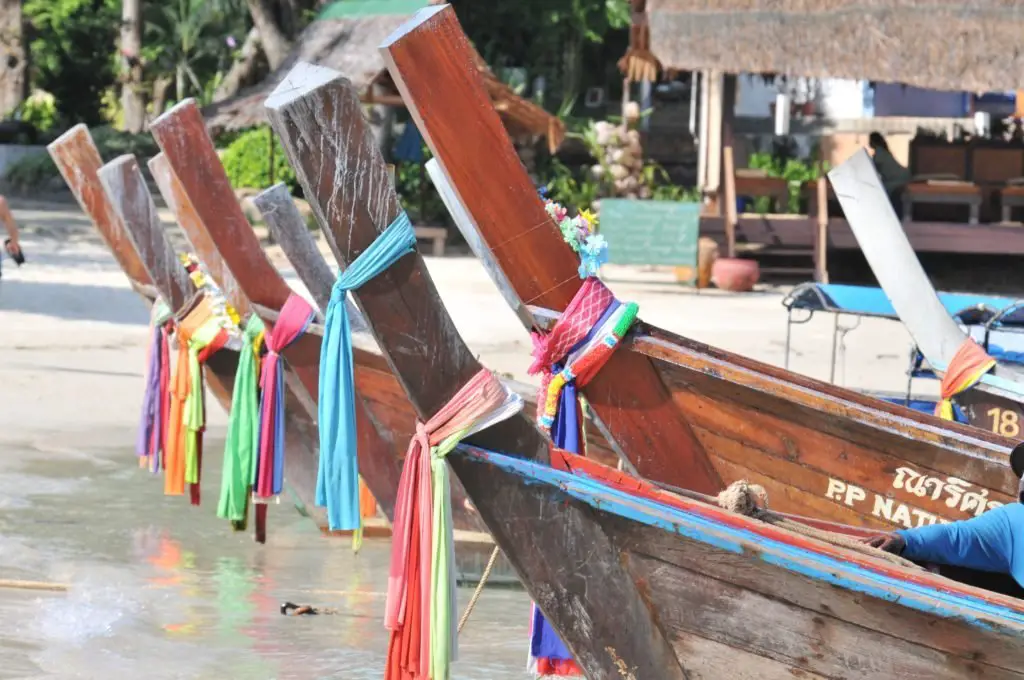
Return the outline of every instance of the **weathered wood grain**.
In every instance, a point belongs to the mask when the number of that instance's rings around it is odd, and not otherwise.
[[[417,126],[454,187],[458,197],[475,222],[486,245],[523,302],[563,311],[580,286],[575,255],[559,236],[502,125],[471,58],[472,50],[450,5],[423,11],[401,27],[381,47],[382,56]],[[638,472],[646,477],[707,493],[715,493],[724,486],[692,431],[673,405],[670,394],[648,359],[619,351],[584,390],[598,418]]]
[[[206,232],[243,293],[255,304],[278,310],[291,293],[291,289],[268,259],[237,202],[195,103],[189,99],[155,121],[151,128],[197,217],[193,226]],[[396,442],[379,430],[361,399],[357,403],[357,448],[361,472],[368,487],[388,517],[392,518],[397,491]],[[314,431],[317,416],[320,338],[309,333],[284,352],[290,372],[294,372],[309,396],[306,406]],[[476,517],[462,515],[458,521],[460,528],[478,529],[483,527]],[[317,465],[315,457],[306,472],[315,487]]]
[[[253,200],[275,242],[279,244],[321,310],[325,312],[329,304],[331,291],[336,277],[318,249],[314,238],[298,210],[287,186],[282,182],[256,195]]]
[[[152,283],[126,232],[123,224],[110,204],[96,173],[103,163],[87,127],[79,123],[46,147],[79,204],[91,219],[117,261],[131,281],[145,284]]]
[[[652,527],[640,527],[616,517],[604,524],[619,548],[630,554],[630,564],[637,557],[647,560],[657,560],[658,568],[674,568],[718,578],[738,587],[805,609],[809,616],[834,618],[865,629],[878,632],[956,657],[999,668],[1019,671],[1024,653],[1018,641],[1012,637],[996,635],[986,639],[964,634],[963,621],[938,617],[861,594],[846,595],[834,586],[805,578],[797,574],[779,569],[761,560],[751,558],[740,568],[735,567],[735,555],[726,554],[707,545],[682,539]]]
[[[99,168],[98,175],[105,189],[109,201],[119,216],[156,286],[175,312],[180,312],[194,296],[194,288],[183,265],[176,254],[161,225],[155,204],[134,154],[125,154]]]
[[[164,155],[160,153],[149,160],[148,166],[152,175],[165,202],[174,214],[193,251],[213,277],[229,302],[244,319],[251,311],[248,298],[243,294],[205,229],[194,207]]]
[[[672,650],[628,580],[605,536],[586,514],[555,513],[535,503],[529,493],[505,493],[507,487],[488,468],[472,470],[456,460],[452,464],[493,535],[546,615],[552,620],[590,679],[620,678],[617,662],[625,663],[640,678],[685,678]],[[270,116],[322,227],[332,235],[346,265],[365,251],[398,214],[399,207],[383,161],[363,117],[356,90],[337,74],[300,67],[286,78],[287,93],[279,91],[268,100]],[[480,369],[445,314],[421,256],[412,253],[354,294],[391,368],[402,383],[421,419],[432,414]],[[482,445],[536,458],[546,458],[546,444],[538,432],[522,414],[476,438]]]

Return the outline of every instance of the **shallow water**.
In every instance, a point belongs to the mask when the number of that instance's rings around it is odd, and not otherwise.
[[[269,542],[261,547],[214,516],[221,456],[212,454],[204,468],[203,505],[194,509],[182,498],[163,497],[161,480],[138,468],[129,449],[85,452],[4,446],[0,464],[0,578],[50,581],[71,584],[66,594],[0,588],[0,678],[310,678],[339,677],[357,679],[382,677],[387,638],[383,618],[389,548],[387,540],[367,539],[359,555],[351,554],[349,539],[325,538],[287,503],[270,508]],[[457,678],[525,679],[529,599],[520,589],[487,588],[460,639],[460,657],[453,674]],[[335,615],[284,618],[277,609],[285,601],[339,609]],[[470,588],[459,588],[460,612],[472,593]],[[210,440],[207,451],[220,452],[220,443]]]

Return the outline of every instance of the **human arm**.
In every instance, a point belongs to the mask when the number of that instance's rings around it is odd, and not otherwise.
[[[899,530],[894,533],[905,541],[906,545],[901,553],[903,557],[915,561],[952,565],[992,572],[1010,573],[1013,548],[1013,525],[1024,526],[1024,505],[1013,503],[989,511],[977,517],[948,524],[937,524],[909,529]]]
[[[19,232],[18,228],[5,197],[0,196],[0,222],[2,222],[7,233],[7,237],[5,245],[9,253],[13,256],[20,253]]]

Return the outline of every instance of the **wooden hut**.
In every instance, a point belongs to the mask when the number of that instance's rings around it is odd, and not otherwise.
[[[823,260],[826,241],[829,248],[856,248],[856,242],[843,220],[829,217],[823,205],[815,215],[792,218],[736,215],[736,181],[743,182],[731,169],[736,73],[768,73],[800,77],[860,79],[938,89],[979,92],[1016,89],[1024,84],[1024,53],[1018,47],[1024,25],[1024,5],[1014,0],[665,0],[632,0],[633,22],[630,50],[621,65],[627,73],[649,75],[656,70],[702,72],[706,88],[699,174],[708,205],[701,232],[720,238],[730,253],[735,251],[736,230],[749,242],[784,249],[805,249]],[[1011,179],[1024,176],[1024,146],[1011,152],[983,144],[961,150],[963,162],[953,161],[961,186],[949,186],[949,192],[963,191],[964,201],[972,201],[972,222],[976,222],[977,203],[996,206],[1005,196],[1003,216],[1013,191]],[[907,211],[906,230],[918,251],[1024,254],[1024,230],[999,224],[960,224],[944,222],[914,222]],[[911,171],[922,175],[928,150],[919,159],[912,148]],[[823,262],[818,261],[817,273],[823,276]],[[810,188],[819,197],[825,187]],[[950,156],[948,148],[932,155]]]
[[[234,97],[206,107],[203,112],[211,131],[235,130],[266,124],[264,100],[281,82],[296,63],[307,62],[325,66],[345,74],[359,89],[365,102],[385,107],[403,105],[378,51],[378,46],[397,28],[421,8],[436,3],[432,0],[341,0],[325,7],[315,21],[308,26],[283,64],[260,83],[244,90]],[[565,136],[564,123],[535,103],[519,96],[490,70],[478,53],[475,58],[479,71],[513,141],[527,142],[544,137],[551,153],[559,147]]]

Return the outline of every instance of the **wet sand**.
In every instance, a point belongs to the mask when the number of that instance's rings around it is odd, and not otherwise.
[[[211,401],[203,506],[192,509],[183,498],[164,498],[158,481],[136,467],[132,451],[141,398],[148,312],[83,215],[76,208],[13,201],[29,263],[19,269],[4,260],[0,292],[0,579],[31,579],[71,584],[68,594],[0,590],[0,615],[9,623],[0,634],[0,678],[52,677],[249,678],[380,677],[387,640],[382,621],[388,542],[369,541],[356,557],[345,540],[321,538],[313,526],[285,504],[272,509],[269,544],[260,548],[214,517],[225,414]],[[605,275],[620,298],[639,301],[643,319],[690,337],[782,366],[786,319],[779,289],[741,295],[683,290],[664,272],[608,268]],[[469,345],[489,367],[525,381],[530,341],[475,259],[456,257],[427,260],[440,292]],[[525,671],[529,602],[521,591],[487,589],[463,638],[456,678],[523,678]],[[836,381],[862,389],[904,390],[909,337],[900,324],[868,318],[850,336]],[[832,316],[820,315],[810,323],[793,328],[793,370],[828,379]],[[283,600],[340,608],[340,615],[303,618],[281,617],[277,608]],[[268,251],[298,291],[303,288],[275,247]],[[934,383],[921,382],[917,392],[934,393]],[[460,607],[468,600],[469,590],[461,590]]]

